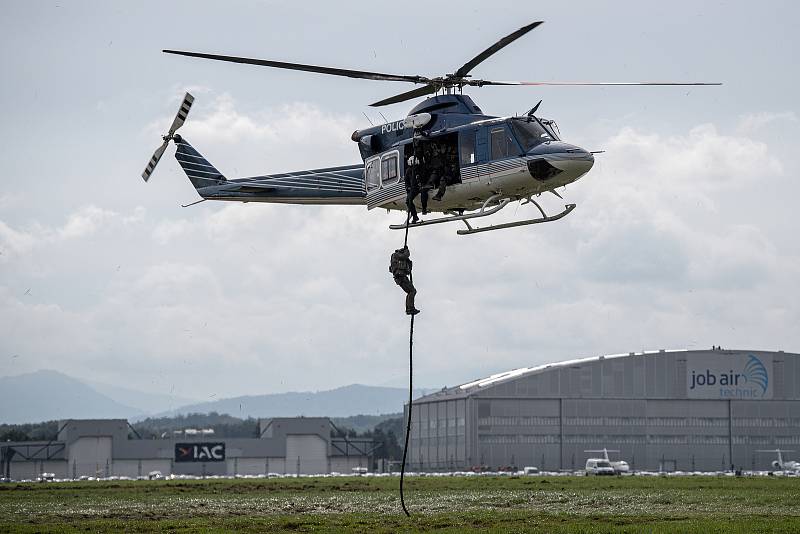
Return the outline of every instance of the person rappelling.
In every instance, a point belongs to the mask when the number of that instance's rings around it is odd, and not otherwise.
[[[391,256],[389,270],[393,276],[395,283],[403,289],[406,294],[406,315],[415,315],[421,312],[415,306],[415,297],[417,292],[411,280],[412,264],[410,257],[410,252],[407,246],[395,250]]]

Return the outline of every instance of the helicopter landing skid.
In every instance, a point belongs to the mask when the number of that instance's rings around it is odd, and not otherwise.
[[[539,210],[542,217],[482,227],[474,227],[469,224],[469,219],[482,218],[497,213],[510,203],[511,199],[507,198],[502,199],[494,206],[487,209],[490,204],[498,201],[501,195],[494,195],[486,200],[482,206],[477,212],[465,215],[461,215],[454,213],[451,216],[408,224],[400,224],[390,225],[390,229],[395,230],[425,226],[455,221],[463,221],[467,228],[466,230],[457,230],[457,235],[465,235],[520,226],[550,222],[558,220],[570,213],[577,206],[574,204],[567,204],[564,210],[555,215],[548,216],[540,205],[530,197],[523,201],[522,205],[533,203]]]
[[[535,224],[550,222],[558,220],[564,217],[576,208],[576,204],[569,204],[565,205],[565,209],[556,215],[548,216],[537,202],[528,197],[528,201],[522,204],[534,203],[543,216],[537,218],[492,225],[484,227],[474,228],[465,219],[466,230],[457,230],[457,235],[468,235],[482,232]]]
[[[493,195],[486,200],[477,212],[465,215],[460,215],[453,212],[451,216],[428,220],[415,223],[403,224],[393,224],[388,227],[393,230],[403,230],[407,228],[412,228],[456,221],[464,221],[475,218],[483,217],[494,214],[504,208],[509,203],[511,199],[506,198],[499,201],[497,205],[491,208],[487,209],[488,206],[499,199],[501,195]]]

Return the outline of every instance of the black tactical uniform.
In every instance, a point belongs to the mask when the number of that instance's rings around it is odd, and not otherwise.
[[[413,163],[409,163],[406,168],[404,177],[404,181],[407,195],[406,200],[407,209],[412,218],[412,223],[417,223],[419,220],[414,202],[414,200],[420,192],[418,185],[417,175],[418,173],[418,164]],[[413,161],[411,157],[408,161]]]
[[[436,194],[432,200],[441,201],[446,191],[447,186],[450,185],[452,174],[453,176],[451,161],[450,163],[451,156],[451,152],[449,148],[445,146],[440,152],[440,156],[442,164],[441,169],[437,169],[439,173],[438,178],[438,183],[433,183],[438,189]]]
[[[415,307],[414,301],[416,295],[416,291],[409,277],[412,269],[412,262],[410,259],[410,252],[406,245],[403,248],[395,250],[391,257],[389,269],[393,276],[395,283],[403,289],[406,293],[406,314],[414,315],[420,312]]]

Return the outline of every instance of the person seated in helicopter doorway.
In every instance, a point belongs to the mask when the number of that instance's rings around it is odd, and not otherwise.
[[[453,166],[451,162],[453,158],[453,152],[452,147],[448,148],[446,145],[441,156],[443,162],[442,173],[438,179],[437,192],[433,199],[436,201],[441,201],[446,191],[447,186],[454,182]]]
[[[429,162],[430,171],[428,185],[430,189],[437,188],[437,192],[433,199],[439,201],[441,200],[447,185],[447,179],[445,171],[446,167],[446,147],[439,144],[432,144]]]
[[[419,219],[414,202],[416,196],[420,194],[420,189],[418,184],[419,162],[417,156],[409,156],[405,171],[404,180],[406,191],[406,202],[407,210],[411,218],[411,224],[419,223]]]

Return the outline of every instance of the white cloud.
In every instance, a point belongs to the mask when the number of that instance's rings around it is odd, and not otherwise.
[[[33,234],[25,231],[16,230],[0,220],[0,253],[2,253],[0,260],[5,261],[10,261],[12,255],[22,255],[31,251],[36,244],[37,239]]]
[[[782,112],[767,112],[749,113],[741,116],[736,131],[742,135],[751,135],[756,133],[764,127],[776,122],[785,122],[796,123],[799,119],[794,111],[786,111]]]
[[[168,244],[171,240],[182,237],[184,235],[189,231],[190,225],[189,221],[182,219],[177,220],[165,220],[160,222],[154,229],[152,234],[155,241],[162,245]]]
[[[82,208],[76,212],[70,215],[65,225],[57,230],[58,235],[62,238],[67,239],[79,238],[91,235],[117,217],[117,213],[94,206],[90,205]]]
[[[601,167],[609,170],[608,179],[613,187],[613,193],[629,193],[642,199],[665,202],[677,195],[704,195],[725,188],[737,187],[756,181],[760,176],[778,174],[782,172],[780,161],[769,153],[766,143],[738,135],[728,135],[719,133],[714,125],[704,124],[692,128],[686,135],[665,137],[655,134],[644,134],[632,128],[624,128],[606,143],[608,152],[598,157]]]
[[[59,226],[48,226],[35,221],[29,224],[23,229],[16,229],[0,219],[0,261],[7,262],[30,254],[37,249],[46,246],[50,246],[67,241],[72,241],[89,238],[99,231],[104,230],[108,233],[118,230],[118,225],[131,226],[142,222],[146,215],[146,210],[141,207],[136,207],[131,215],[123,215],[110,210],[91,205],[87,205],[68,215],[63,225]]]
[[[145,220],[147,212],[146,208],[142,206],[137,206],[131,215],[123,216],[122,221],[123,225],[134,225],[142,222]]]

